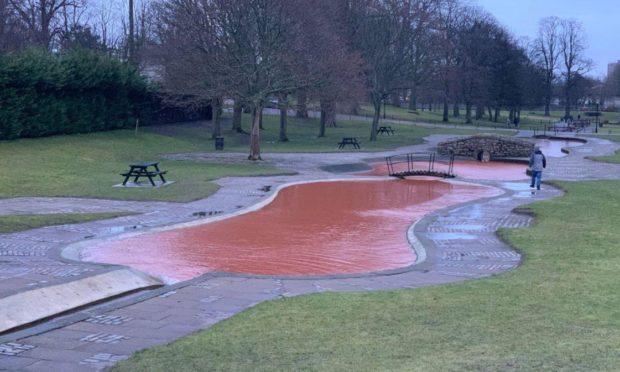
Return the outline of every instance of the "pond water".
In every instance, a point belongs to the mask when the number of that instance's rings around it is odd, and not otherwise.
[[[559,140],[538,140],[535,145],[539,147],[545,156],[552,157],[564,157],[568,155],[566,153],[562,152],[562,148],[567,148],[579,146],[583,144],[577,141]]]
[[[407,230],[412,223],[434,210],[480,198],[499,195],[502,191],[495,188],[417,178],[404,180],[377,180],[318,182],[295,185],[283,188],[272,202],[259,210],[217,222],[151,233],[98,243],[83,251],[81,255],[83,260],[127,265],[172,282],[189,279],[207,272],[229,272],[272,275],[320,275],[365,273],[405,267],[415,262],[416,257],[407,239]]]
[[[481,162],[474,160],[457,160],[454,162],[453,173],[459,177],[467,179],[486,180],[520,180],[529,178],[526,174],[527,164],[499,162]],[[384,176],[388,174],[387,164],[383,163],[373,163],[371,171],[362,173],[359,175],[378,176]],[[435,162],[434,169],[437,171],[447,171],[449,165]],[[414,168],[424,169],[428,168],[428,162],[414,162]],[[398,164],[394,166],[395,171],[399,171],[400,167],[406,171],[407,164]]]

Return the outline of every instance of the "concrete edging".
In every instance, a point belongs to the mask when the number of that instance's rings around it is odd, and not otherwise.
[[[0,333],[36,322],[89,304],[132,291],[164,285],[160,280],[136,270],[128,268],[123,268],[61,284],[22,292],[0,299]]]

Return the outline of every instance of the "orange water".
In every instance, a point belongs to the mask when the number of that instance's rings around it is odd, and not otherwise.
[[[262,209],[218,222],[154,233],[101,243],[83,251],[83,260],[127,265],[171,281],[185,280],[207,272],[231,272],[276,275],[315,275],[364,273],[404,267],[413,263],[416,257],[406,237],[407,230],[412,223],[431,211],[458,203],[499,194],[500,190],[481,186],[456,185],[436,180],[383,180],[379,181],[345,181],[302,184],[283,188],[273,202]]]
[[[527,167],[525,164],[500,162],[481,162],[473,160],[459,160],[454,162],[453,173],[459,177],[467,179],[486,180],[507,180],[505,181],[527,179],[528,177],[525,172]],[[388,176],[387,164],[383,163],[372,163],[373,171],[362,173],[359,175],[367,175]],[[434,170],[448,172],[448,165],[437,162],[434,165]],[[428,162],[414,162],[414,169],[428,169]],[[394,165],[394,171],[406,170],[407,164],[403,163]]]

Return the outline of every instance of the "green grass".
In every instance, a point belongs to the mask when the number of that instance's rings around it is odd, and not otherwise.
[[[388,105],[385,109],[386,117],[397,120],[408,120],[416,122],[437,123],[442,123],[443,113],[442,109],[434,111],[424,110],[418,109],[415,114],[406,108]],[[544,117],[544,112],[522,110],[520,126],[538,126],[542,124],[554,123],[560,120],[564,115],[564,111],[551,111],[549,117]],[[500,116],[497,123],[487,120],[488,116],[486,114],[481,120],[473,120],[473,124],[465,124],[465,110],[461,109],[459,117],[452,117],[452,106],[450,106],[450,111],[449,124],[454,124],[458,125],[506,128],[506,119],[508,116],[508,112],[504,110],[500,111]],[[620,114],[612,112],[604,112],[599,121],[617,122]],[[362,105],[360,111],[361,115],[372,116],[374,112],[373,106],[368,105]],[[579,114],[583,119],[587,118],[584,111],[574,111],[572,114],[575,119]],[[382,107],[381,114],[382,118],[384,109]]]
[[[0,197],[35,196],[62,196],[141,200],[189,201],[205,197],[217,190],[217,185],[208,181],[225,176],[274,174],[283,172],[257,163],[233,165],[185,161],[162,160],[160,154],[176,152],[205,151],[213,147],[213,143],[187,138],[164,136],[147,131],[135,136],[132,131],[122,130],[116,131],[79,135],[61,136],[36,139],[24,139],[0,142]],[[129,163],[146,160],[161,160],[160,168],[168,170],[167,179],[175,181],[172,185],[160,188],[113,188],[112,186],[122,182],[121,172],[127,171]]]
[[[275,152],[341,152],[336,145],[343,137],[357,137],[361,144],[361,151],[373,151],[393,149],[397,147],[423,143],[423,138],[432,134],[472,134],[491,131],[489,128],[482,128],[478,131],[458,128],[429,128],[403,124],[390,124],[395,130],[395,136],[379,135],[377,141],[369,142],[371,122],[364,122],[340,120],[334,128],[326,128],[326,137],[317,138],[319,128],[317,119],[307,119],[289,118],[288,142],[279,142],[279,117],[264,115],[264,130],[260,131],[262,153]],[[248,152],[249,135],[229,131],[230,123],[224,123],[225,151],[236,152]],[[209,132],[192,127],[184,127],[180,124],[175,131],[175,137],[203,141],[212,144]],[[250,128],[250,115],[243,115],[243,129],[248,132]],[[344,151],[355,151],[349,147]],[[504,135],[512,132],[502,131]]]
[[[530,208],[538,217],[534,227],[501,231],[501,235],[524,254],[524,263],[516,270],[486,279],[420,289],[356,294],[317,294],[263,303],[216,325],[209,330],[195,334],[168,345],[140,352],[115,367],[113,371],[167,371],[218,370],[251,371],[333,370],[372,371],[396,370],[409,371],[501,371],[617,370],[620,363],[620,293],[617,288],[620,269],[620,231],[617,227],[620,209],[619,182],[560,183],[567,192],[566,197],[533,204]]]
[[[130,130],[8,141],[0,141],[0,198],[24,196],[68,196],[136,200],[189,201],[207,197],[217,190],[217,185],[208,181],[227,176],[244,176],[281,174],[285,172],[259,162],[247,162],[249,135],[230,131],[230,123],[225,123],[225,151],[242,153],[234,156],[233,164],[167,160],[162,158],[162,154],[188,152],[214,152],[214,146],[209,129],[192,123],[185,124],[142,128],[137,136]],[[326,137],[317,139],[318,121],[314,119],[290,119],[289,132],[290,142],[278,142],[278,118],[274,116],[264,116],[265,130],[261,131],[261,147],[263,158],[268,159],[267,152],[302,152],[339,151],[336,144],[342,137],[356,136],[362,142],[362,151],[384,150],[423,142],[422,137],[435,133],[474,134],[472,130],[421,128],[410,125],[394,125],[396,136],[380,136],[376,142],[365,140],[369,137],[370,123],[342,121],[337,128],[328,128]],[[176,181],[172,185],[160,188],[112,188],[123,180],[119,173],[126,171],[131,162],[160,160],[160,168],[168,171],[166,179]],[[244,129],[249,130],[250,115],[244,115]]]
[[[68,224],[73,224],[105,219],[109,219],[124,216],[132,215],[135,213],[123,212],[107,212],[103,213],[81,213],[59,214],[39,214],[17,215],[0,215],[0,233],[11,233],[46,226]]]

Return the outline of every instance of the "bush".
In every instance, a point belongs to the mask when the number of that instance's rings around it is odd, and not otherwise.
[[[148,120],[151,109],[148,104],[150,89],[146,81],[129,65],[97,52],[80,50],[58,55],[39,50],[29,50],[24,52],[0,57],[0,139],[11,139],[21,137],[37,137],[59,134],[82,133],[123,128],[131,126],[137,116]]]

